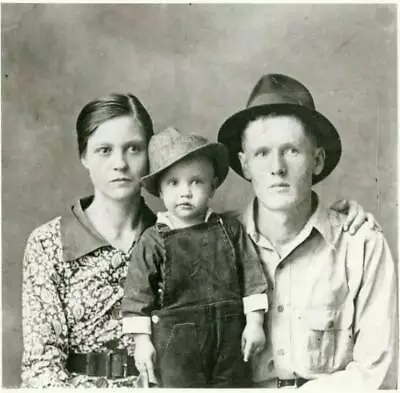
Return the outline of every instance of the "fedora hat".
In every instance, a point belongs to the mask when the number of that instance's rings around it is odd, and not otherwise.
[[[152,194],[158,196],[159,194],[158,180],[161,173],[176,163],[186,158],[199,155],[209,157],[213,162],[216,176],[218,180],[216,187],[218,187],[225,179],[229,170],[229,163],[228,152],[225,146],[220,143],[212,143],[202,136],[193,134],[183,134],[175,128],[170,127],[152,136],[149,142],[148,150],[149,160],[149,174],[141,178],[141,182],[145,189]]]
[[[273,113],[285,115],[295,115],[301,119],[315,136],[320,146],[324,147],[326,156],[322,172],[318,175],[313,175],[313,184],[317,183],[329,175],[338,163],[341,155],[341,144],[340,137],[336,129],[326,117],[316,110],[313,98],[309,90],[300,82],[288,76],[280,74],[265,74],[261,78],[253,89],[248,100],[246,108],[234,114],[225,121],[218,132],[218,141],[224,144],[228,149],[231,168],[242,177],[244,177],[238,155],[242,149],[241,145],[242,133],[249,122],[261,116]]]

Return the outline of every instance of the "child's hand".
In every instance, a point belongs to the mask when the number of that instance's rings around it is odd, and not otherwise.
[[[266,341],[265,333],[264,332],[263,325],[259,323],[247,322],[246,326],[242,334],[242,340],[241,345],[244,362],[247,362],[250,357],[256,354],[261,352],[265,345]]]
[[[156,380],[154,369],[154,364],[156,353],[155,349],[148,334],[135,334],[135,349],[134,353],[135,363],[137,368],[140,373],[146,380],[154,383]]]

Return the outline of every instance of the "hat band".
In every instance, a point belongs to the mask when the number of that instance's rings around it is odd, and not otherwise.
[[[267,105],[276,104],[292,104],[296,105],[305,106],[311,109],[315,109],[314,103],[307,98],[309,97],[294,97],[294,95],[286,95],[271,93],[265,93],[257,96],[249,103],[248,107],[253,106]]]

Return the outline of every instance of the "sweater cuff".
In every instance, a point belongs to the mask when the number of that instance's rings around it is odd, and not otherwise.
[[[123,318],[122,323],[122,330],[123,334],[141,333],[150,334],[151,334],[151,321],[150,317],[144,316],[135,316],[131,317],[127,317]]]
[[[255,294],[247,296],[242,299],[243,303],[244,313],[246,314],[250,312],[260,310],[264,310],[266,313],[268,310],[268,299],[266,293],[261,293],[263,294]]]

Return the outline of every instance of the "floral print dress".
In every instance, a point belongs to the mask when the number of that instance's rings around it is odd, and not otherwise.
[[[23,264],[23,290],[22,294],[23,318],[23,338],[22,387],[62,387],[66,386],[93,387],[134,386],[138,377],[130,376],[119,379],[107,379],[103,377],[92,377],[67,372],[66,363],[69,352],[82,353],[107,351],[110,342],[116,343],[116,348],[128,348],[128,353],[132,354],[133,344],[131,336],[123,336],[120,306],[130,253],[135,244],[126,253],[111,246],[95,231],[83,212],[83,208],[89,205],[93,198],[87,198],[77,202],[65,215],[58,217],[34,230],[27,241]],[[138,234],[156,221],[154,215],[142,201],[141,217]]]

